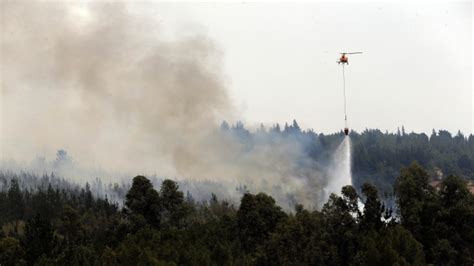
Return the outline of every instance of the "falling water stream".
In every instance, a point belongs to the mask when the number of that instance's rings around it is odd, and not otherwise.
[[[345,136],[344,140],[341,143],[337,148],[332,158],[331,166],[330,166],[328,174],[329,176],[329,181],[327,187],[327,198],[332,193],[340,194],[342,187],[348,185],[352,185],[351,162],[351,144],[349,136]]]

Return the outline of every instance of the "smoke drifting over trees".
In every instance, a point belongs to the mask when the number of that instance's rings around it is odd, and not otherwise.
[[[164,34],[164,25],[154,18],[134,13],[130,5],[118,3],[75,3],[2,1],[0,111],[0,157],[3,169],[11,168],[10,158],[20,163],[37,157],[30,166],[40,174],[53,171],[65,177],[83,181],[98,178],[120,183],[106,178],[129,177],[141,174],[179,179],[183,187],[195,196],[205,188],[223,198],[239,198],[245,190],[268,193],[276,199],[277,203],[285,207],[297,202],[310,207],[323,203],[328,180],[335,175],[330,157],[342,139],[342,135],[317,135],[311,131],[302,131],[297,123],[249,132],[241,123],[221,124],[222,120],[236,121],[239,117],[226,90],[226,82],[221,69],[222,52],[207,36],[194,28],[186,33],[177,33],[172,39]],[[443,131],[429,137],[423,134],[387,134],[374,130],[360,134],[352,133],[354,185],[358,188],[365,180],[374,183],[383,192],[389,192],[400,167],[416,159],[432,173],[438,168],[445,174],[451,173],[471,177],[473,160],[471,135],[468,140],[459,133],[455,138]],[[55,153],[63,148],[66,153]],[[452,152],[446,145],[454,147]]]
[[[211,180],[235,184],[250,183],[258,190],[271,193],[275,185],[286,184],[280,187],[282,196],[288,193],[295,194],[300,203],[314,202],[322,177],[310,160],[305,160],[301,142],[285,138],[261,139],[255,138],[251,146],[243,142],[234,134],[223,134],[217,130],[223,118],[233,120],[236,114],[226,90],[220,69],[221,52],[204,34],[196,32],[171,39],[163,37],[162,27],[154,18],[134,15],[125,4],[109,3],[103,4],[20,3],[8,2],[2,3],[2,59],[2,84],[1,88],[2,108],[2,159],[29,160],[34,154],[51,156],[59,148],[64,148],[82,164],[92,168],[101,168],[130,173],[156,173],[160,175],[198,180]]]

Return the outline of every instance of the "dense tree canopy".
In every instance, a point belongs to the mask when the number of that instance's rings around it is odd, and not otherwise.
[[[365,182],[360,189],[360,195],[353,186],[342,187],[341,196],[332,194],[321,210],[307,210],[301,205],[296,205],[294,212],[284,213],[271,197],[263,193],[254,194],[244,193],[238,208],[212,195],[208,201],[196,202],[190,197],[185,198],[177,183],[171,180],[164,180],[157,191],[145,176],[136,176],[127,194],[123,209],[105,199],[90,196],[87,184],[83,190],[72,187],[53,187],[49,184],[42,187],[23,189],[18,185],[21,180],[12,179],[8,184],[8,188],[0,191],[2,202],[0,212],[9,214],[2,217],[2,229],[0,233],[0,264],[6,265],[245,265],[472,265],[474,261],[474,197],[467,189],[465,180],[455,176],[446,177],[436,190],[428,185],[428,172],[418,164],[413,164],[402,170],[396,181],[395,192],[398,209],[391,214],[374,186]]]

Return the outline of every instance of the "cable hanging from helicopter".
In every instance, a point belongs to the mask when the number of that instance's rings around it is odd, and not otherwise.
[[[348,57],[345,55],[352,54],[362,54],[362,52],[343,52],[342,51],[341,56],[337,62],[338,64],[342,64],[343,84],[344,107],[344,122],[345,120],[344,134],[347,136],[349,133],[349,129],[347,121],[347,117],[346,98],[346,93],[345,74],[345,70],[344,65],[347,64],[348,66]]]

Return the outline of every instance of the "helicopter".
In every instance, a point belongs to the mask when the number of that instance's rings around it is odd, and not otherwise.
[[[350,54],[362,54],[362,52],[344,52],[340,53],[341,55],[341,56],[337,62],[339,64],[348,64],[348,57],[345,55]]]
[[[343,63],[342,64],[343,76],[343,80],[344,98],[344,105],[345,123],[344,133],[347,137],[349,134],[349,129],[347,124],[347,120],[346,101],[346,96],[345,81],[344,68],[344,64],[347,64],[348,66],[348,57],[345,55],[350,54],[362,54],[362,52],[343,52],[342,51],[341,56],[337,62],[339,64]]]

